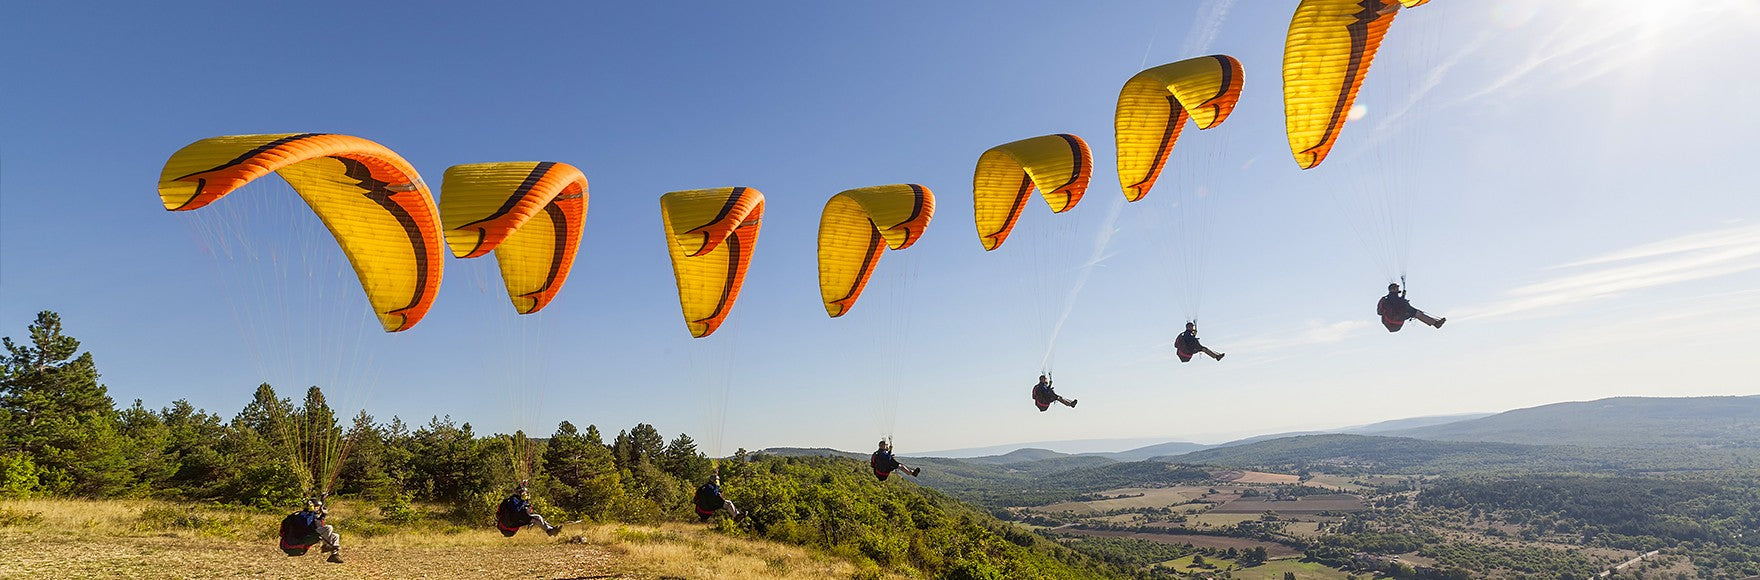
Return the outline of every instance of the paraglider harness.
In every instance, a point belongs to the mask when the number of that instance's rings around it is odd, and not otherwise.
[[[530,512],[530,503],[522,497],[521,492],[517,491],[498,505],[495,519],[497,529],[506,537],[513,537],[520,528],[530,525],[532,519]]]
[[[1390,332],[1397,332],[1402,329],[1404,323],[1415,316],[1415,309],[1405,297],[1407,290],[1405,286],[1405,277],[1401,276],[1400,290],[1398,294],[1391,293],[1381,298],[1378,303],[1377,312],[1381,317],[1385,328]]]
[[[1202,347],[1200,342],[1191,331],[1184,331],[1176,339],[1174,345],[1176,350],[1176,354],[1181,362],[1189,362],[1193,356],[1197,354]]]
[[[899,468],[900,464],[896,459],[892,453],[884,451],[878,450],[871,455],[870,464],[874,474],[880,481],[885,481],[893,471]]]
[[[1042,411],[1048,410],[1051,404],[1056,401],[1056,396],[1052,387],[1052,380],[1047,372],[1045,383],[1035,384],[1032,391],[1032,396],[1037,407]]]
[[[720,489],[716,483],[712,481],[701,486],[696,490],[693,500],[693,506],[701,521],[707,521],[714,516],[716,511],[720,509],[725,505],[726,501],[721,495]]]
[[[319,498],[308,500],[305,509],[287,516],[281,523],[279,535],[279,547],[289,556],[303,556],[312,546],[321,542],[319,530],[328,514],[321,495]]]

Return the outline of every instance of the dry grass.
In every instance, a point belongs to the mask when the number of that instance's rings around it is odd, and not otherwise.
[[[1314,538],[1320,535],[1318,531],[1320,524],[1319,522],[1291,522],[1284,527],[1284,532],[1292,536],[1300,538]]]
[[[1198,527],[1202,524],[1207,524],[1212,527],[1223,527],[1237,524],[1248,521],[1256,521],[1261,518],[1261,514],[1253,513],[1221,513],[1209,512],[1192,516],[1188,521],[1187,527]]]
[[[1304,485],[1329,489],[1350,493],[1369,491],[1371,488],[1351,482],[1355,478],[1344,476],[1325,474],[1315,474],[1308,481],[1304,482]]]
[[[148,500],[107,501],[23,500],[0,504],[0,539],[9,555],[0,559],[0,578],[187,578],[256,577],[287,578],[323,576],[337,578],[707,578],[757,579],[887,577],[876,571],[794,547],[727,536],[697,525],[569,525],[557,539],[530,530],[508,539],[494,531],[428,523],[369,536],[358,533],[372,510],[344,502],[333,503],[332,520],[342,537],[344,564],[327,564],[315,549],[303,557],[288,558],[275,547],[275,534],[282,515]]]
[[[1239,476],[1232,479],[1236,483],[1259,484],[1296,484],[1300,482],[1299,476],[1292,474],[1281,474],[1251,471],[1240,471]]]
[[[1242,498],[1227,502],[1212,509],[1211,513],[1243,513],[1260,514],[1270,510],[1280,514],[1316,514],[1322,512],[1354,512],[1368,509],[1358,497],[1347,495],[1315,495],[1293,500],[1279,501],[1261,498]]]
[[[702,526],[676,523],[653,527],[600,526],[586,533],[588,543],[607,542],[608,548],[628,558],[633,570],[662,577],[735,579],[891,577],[874,568],[861,569],[847,561],[838,560],[795,547],[747,540],[710,532]]]
[[[1205,495],[1207,487],[1185,487],[1149,488],[1123,488],[1099,492],[1099,495],[1114,497],[1109,499],[1080,502],[1063,502],[1028,508],[1028,510],[1049,513],[1068,512],[1080,515],[1091,515],[1119,509],[1158,507],[1184,507],[1191,502]]]

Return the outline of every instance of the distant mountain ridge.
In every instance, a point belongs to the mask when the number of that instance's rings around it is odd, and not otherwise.
[[[866,459],[869,455],[826,448],[775,447],[763,449],[757,453],[782,456],[809,457],[839,457],[853,459]]]
[[[1433,440],[1636,448],[1760,448],[1760,395],[1680,398],[1622,397],[1580,402],[1565,402],[1509,411],[1481,418],[1436,425],[1381,431],[1379,435]]]
[[[1411,418],[1390,420],[1358,426],[1332,430],[1327,432],[1359,434],[1381,433],[1395,430],[1410,429],[1455,423],[1493,416],[1498,413],[1481,412],[1417,417]]]
[[[1267,440],[1306,435],[1333,433],[1353,433],[1364,434],[1445,424],[1488,417],[1494,413],[1468,413],[1414,417],[1320,431],[1300,431],[1265,434],[1217,444],[1203,444],[1185,441],[1171,441],[1165,438],[1107,439],[1048,441],[926,452],[910,453],[917,456],[968,460],[984,464],[999,465],[1066,456],[1101,457],[1122,462],[1141,461],[1157,457],[1177,455],[1213,448],[1247,444]],[[1139,443],[1147,441],[1157,442],[1118,451],[1097,451],[1110,445],[1115,449],[1122,445]]]
[[[1181,454],[1211,448],[1216,446],[1176,441],[1142,447],[1121,452],[1081,454],[1085,456],[1096,456],[1121,461],[1140,461],[1159,456]]]
[[[1743,397],[1655,398],[1628,397],[1548,405],[1499,413],[1401,419],[1342,429],[1356,432],[1274,434],[1210,446],[1180,442],[1161,443],[1122,452],[1071,454],[1040,448],[1018,448],[1002,454],[964,458],[933,457],[901,449],[904,463],[924,469],[918,482],[987,508],[1063,501],[1078,494],[1136,485],[1176,485],[1205,478],[1204,471],[1220,468],[1296,473],[1307,470],[1331,473],[1438,474],[1486,472],[1644,474],[1760,469],[1760,396]],[[761,452],[774,455],[847,457],[861,461],[868,453],[806,448],[771,448]]]
[[[968,448],[928,451],[917,453],[924,456],[954,458],[972,458],[1004,455],[1020,449],[1041,449],[1063,454],[1075,455],[1109,453],[1168,443],[1174,439],[1171,437],[1153,437],[1149,438],[1126,438],[1038,441]]]
[[[1245,445],[1294,437],[1330,434],[1356,434],[1444,441],[1638,448],[1760,448],[1760,395],[1699,397],[1616,397],[1590,401],[1557,403],[1496,413],[1471,413],[1413,417],[1328,430],[1283,432],[1255,436],[1213,445],[1171,441],[1119,451],[1072,453],[1054,450],[1042,445],[1081,443],[1093,445],[1132,440],[1090,440],[1008,445],[943,452],[919,453],[914,455],[966,459],[996,466],[1063,456],[1097,457],[1125,462],[1174,457],[1205,450]],[[988,455],[965,453],[994,450]]]
[[[1022,448],[1000,455],[995,455],[967,458],[962,459],[969,462],[990,465],[1008,465],[1049,459],[1069,457],[1074,457],[1074,455],[1038,448]],[[932,457],[940,457],[935,455],[928,455]]]
[[[1442,441],[1372,435],[1323,434],[1283,438],[1235,446],[1221,447],[1177,456],[1159,457],[1150,461],[1287,472],[1309,470],[1337,473],[1382,473],[1437,474],[1471,472],[1564,472],[1642,474],[1728,470],[1749,470],[1760,468],[1760,448],[1693,449],[1596,447],[1577,445],[1543,445],[1491,442]]]

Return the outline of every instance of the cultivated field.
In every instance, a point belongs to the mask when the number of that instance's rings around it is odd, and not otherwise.
[[[1219,481],[1249,484],[1285,484],[1292,485],[1300,483],[1299,476],[1292,474],[1281,474],[1251,471],[1230,470],[1213,473],[1212,477]]]
[[[1206,526],[1213,527],[1221,527],[1233,525],[1248,521],[1256,521],[1261,518],[1261,514],[1257,512],[1249,513],[1229,513],[1207,512],[1191,517],[1187,526],[1192,527]]]
[[[1183,506],[1205,495],[1208,488],[1191,486],[1161,488],[1123,488],[1096,493],[1112,499],[1107,499],[1079,502],[1063,502],[1028,508],[1033,511],[1046,512],[1068,512],[1080,515],[1097,514],[1119,509],[1152,508]]]
[[[1325,474],[1313,474],[1303,485],[1353,493],[1367,491],[1371,488],[1355,483],[1352,480],[1362,480],[1358,478]]]
[[[1353,577],[1350,573],[1328,567],[1315,562],[1303,562],[1294,558],[1271,560],[1261,565],[1248,568],[1238,568],[1238,563],[1219,558],[1205,558],[1208,563],[1216,568],[1206,568],[1195,566],[1191,555],[1159,564],[1184,572],[1195,573],[1225,569],[1229,571],[1229,578],[1255,580],[1283,580],[1285,573],[1294,573],[1297,578],[1304,580],[1342,580]]]
[[[1303,580],[1341,580],[1353,577],[1350,573],[1325,566],[1316,562],[1303,562],[1296,559],[1271,560],[1260,566],[1236,570],[1231,573],[1232,578],[1239,580],[1282,580],[1286,573],[1294,573],[1297,578]],[[1356,577],[1367,577],[1365,574]]]
[[[1318,531],[1320,524],[1319,522],[1290,522],[1283,527],[1283,532],[1299,538],[1312,538],[1320,535]]]
[[[1255,547],[1264,547],[1269,556],[1275,558],[1279,557],[1300,556],[1302,552],[1298,549],[1280,544],[1245,538],[1203,535],[1101,530],[1083,530],[1071,528],[1058,531],[1085,536],[1131,538],[1169,544],[1188,544],[1198,547],[1249,549]]]
[[[1240,498],[1212,508],[1211,513],[1262,513],[1266,511],[1273,511],[1279,514],[1316,514],[1322,512],[1347,512],[1362,511],[1367,509],[1360,499],[1354,496],[1343,494],[1304,496],[1298,500],[1277,501],[1257,498]]]

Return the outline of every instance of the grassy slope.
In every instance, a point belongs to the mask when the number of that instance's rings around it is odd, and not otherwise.
[[[875,480],[866,463],[834,457],[788,457],[760,456],[745,464],[723,465],[723,480],[730,498],[748,513],[739,531],[844,555],[866,569],[875,566],[886,571],[911,567],[927,574],[982,577],[991,572],[1009,578],[1105,578],[1117,573],[1099,563],[928,488],[918,486],[909,476],[899,475],[884,483]]]
[[[0,539],[9,554],[0,565],[0,577],[81,578],[117,575],[142,578],[263,576],[270,577],[396,578],[571,577],[624,578],[804,578],[853,577],[858,569],[849,563],[792,546],[713,533],[703,526],[670,523],[658,526],[608,525],[569,526],[558,539],[527,531],[508,539],[492,530],[423,523],[370,535],[362,533],[382,526],[367,524],[371,517],[349,501],[337,502],[332,520],[341,534],[347,564],[326,564],[315,550],[303,557],[289,558],[276,549],[274,535],[281,515],[154,501],[8,500],[0,514]],[[34,521],[18,521],[35,513]]]

